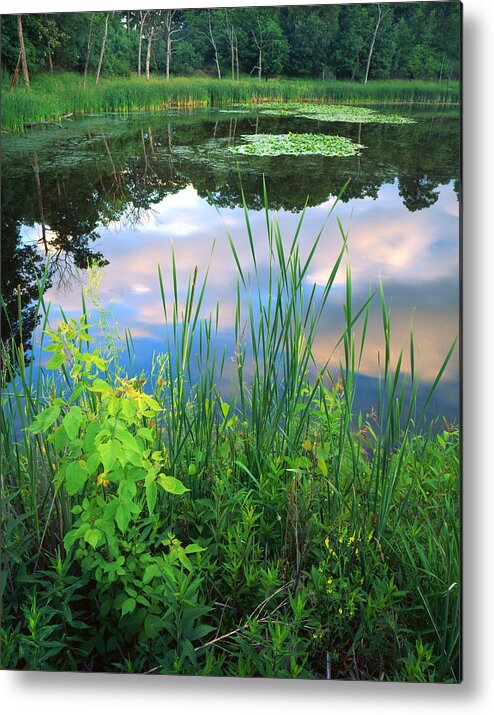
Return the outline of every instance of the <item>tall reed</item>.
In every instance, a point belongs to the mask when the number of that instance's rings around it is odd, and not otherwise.
[[[160,416],[152,427],[152,448],[162,455],[168,474],[182,481],[191,492],[182,502],[160,493],[155,508],[171,524],[185,523],[200,534],[207,530],[216,540],[216,553],[231,547],[235,536],[228,529],[228,503],[242,506],[247,526],[239,528],[238,552],[232,555],[239,569],[249,553],[258,554],[262,537],[266,563],[289,563],[294,584],[312,572],[324,533],[346,548],[356,541],[364,559],[356,589],[367,587],[368,599],[361,608],[359,629],[345,636],[344,648],[386,648],[396,657],[392,624],[378,647],[372,619],[374,588],[386,588],[395,595],[397,579],[405,602],[399,615],[402,633],[417,632],[422,640],[434,644],[437,676],[445,680],[459,679],[459,511],[457,474],[450,470],[458,451],[457,432],[447,431],[441,436],[417,432],[422,419],[417,406],[418,383],[412,329],[409,344],[409,371],[404,372],[404,350],[393,362],[391,348],[391,319],[382,286],[359,306],[354,305],[350,267],[346,267],[343,332],[334,349],[341,349],[338,377],[331,374],[330,355],[324,365],[317,364],[313,351],[317,330],[338,272],[342,269],[349,236],[337,221],[338,255],[323,287],[306,283],[339,196],[305,258],[301,255],[299,239],[304,229],[304,211],[291,238],[283,237],[276,219],[270,212],[268,194],[264,183],[265,236],[254,236],[244,201],[249,260],[242,264],[237,239],[227,233],[236,270],[235,345],[218,348],[219,304],[204,318],[203,307],[209,272],[194,268],[185,287],[178,284],[175,252],[167,275],[157,266],[163,308],[165,353],[154,356],[149,385],[160,407]],[[23,568],[33,573],[62,547],[77,501],[61,491],[55,477],[60,456],[50,432],[33,434],[27,428],[41,411],[72,390],[67,370],[56,381],[47,378],[44,369],[26,361],[22,344],[2,343],[2,489],[6,506],[1,518],[7,533],[18,534],[8,542],[6,574],[13,593],[23,584],[15,578],[19,566],[18,535],[23,535]],[[371,302],[380,300],[383,333],[376,415],[364,417],[354,411]],[[48,325],[50,310],[43,297],[48,268],[39,279],[38,315],[43,329]],[[99,406],[94,391],[84,398],[80,391],[74,399],[85,410],[96,412]],[[425,400],[426,408],[454,349],[453,343]],[[230,396],[225,400],[221,388],[233,355]],[[110,385],[117,384],[121,371],[111,366],[101,374]],[[258,245],[264,239],[268,249],[268,266],[261,266]],[[199,520],[200,509],[211,509],[216,516],[211,524]],[[81,311],[86,321],[91,313],[83,297]],[[255,532],[257,506],[264,531]],[[132,353],[132,337],[126,334],[127,350]],[[231,588],[241,588],[237,571]],[[417,664],[409,659],[406,665],[410,673]],[[376,579],[384,571],[387,581]],[[440,480],[448,480],[445,491]]]
[[[52,73],[36,76],[29,87],[18,85],[14,92],[9,92],[7,77],[2,80],[2,128],[7,131],[22,130],[24,123],[55,120],[70,113],[77,115],[93,112],[126,112],[138,110],[157,110],[172,106],[212,106],[233,103],[254,103],[269,100],[291,101],[368,102],[384,103],[389,102],[450,103],[459,101],[458,83],[414,81],[372,81],[365,85],[333,80],[270,79],[261,83],[252,78],[244,77],[237,81],[198,77],[176,77],[167,81],[161,78],[153,78],[148,81],[138,76],[102,79],[97,85],[89,84],[84,90],[82,78],[78,75],[67,73]]]

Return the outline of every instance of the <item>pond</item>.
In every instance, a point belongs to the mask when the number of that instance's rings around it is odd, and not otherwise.
[[[414,107],[400,105],[391,112],[416,120],[405,124],[330,122],[307,116],[278,115],[249,108],[180,110],[122,115],[95,115],[65,123],[67,128],[41,127],[21,135],[3,135],[2,146],[2,292],[14,333],[19,333],[17,285],[21,286],[24,343],[34,349],[39,338],[33,307],[37,289],[34,277],[50,255],[50,274],[44,299],[52,302],[50,321],[55,327],[62,312],[77,318],[81,312],[81,289],[87,282],[87,261],[98,260],[104,264],[104,276],[99,289],[100,300],[110,309],[120,330],[130,330],[136,355],[133,370],[149,369],[153,354],[167,348],[158,270],[161,265],[167,299],[172,295],[171,255],[173,246],[179,291],[184,289],[197,264],[200,278],[211,265],[202,310],[205,317],[219,305],[218,344],[228,360],[235,354],[234,322],[237,273],[228,233],[247,272],[252,262],[243,204],[247,206],[261,276],[268,263],[263,186],[264,175],[270,204],[285,241],[290,242],[307,202],[300,238],[301,251],[307,256],[323,224],[324,231],[307,278],[307,288],[324,285],[342,244],[338,220],[349,241],[345,260],[351,266],[354,308],[365,302],[371,289],[378,292],[372,302],[359,380],[357,406],[368,411],[375,404],[379,357],[384,345],[379,294],[380,280],[391,315],[391,344],[394,361],[404,347],[404,370],[409,369],[407,356],[411,320],[415,343],[415,359],[424,393],[435,377],[459,329],[459,121],[457,108]],[[253,156],[229,150],[244,144],[249,134],[333,133],[365,147],[352,156]],[[345,265],[341,265],[313,346],[316,361],[322,365],[332,353],[344,327]],[[450,422],[459,419],[459,351],[455,350],[429,408],[429,416],[444,415]],[[346,181],[348,185],[329,219],[328,214]],[[336,375],[340,355],[336,353],[331,363]]]

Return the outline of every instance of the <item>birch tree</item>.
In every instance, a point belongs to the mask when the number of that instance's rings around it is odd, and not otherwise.
[[[254,67],[252,71],[256,69],[258,70],[258,76],[259,82],[261,82],[262,76],[263,47],[264,46],[263,35],[263,29],[259,17],[257,17],[257,32],[253,30],[252,31],[254,42],[258,50],[258,64]]]
[[[94,17],[94,13],[92,12],[89,25],[88,40],[86,53],[86,57],[84,73],[84,81],[83,86],[86,90],[87,76],[88,70],[91,50],[92,44],[92,29]]]
[[[110,13],[106,13],[105,22],[105,28],[102,43],[98,65],[96,75],[95,84],[98,84],[100,77],[106,45],[108,34],[108,27],[109,17]]]
[[[20,60],[22,68],[24,83],[29,86],[29,75],[27,63],[25,50],[23,28],[22,23],[22,19],[21,15],[17,15],[17,23],[19,40],[20,54]]]
[[[166,67],[165,71],[166,79],[170,80],[170,68],[172,52],[172,44],[177,39],[172,36],[180,31],[180,27],[178,26],[174,27],[174,21],[177,11],[175,10],[166,10],[164,18],[165,35],[166,43]]]
[[[144,30],[145,23],[146,19],[149,14],[149,10],[143,13],[143,11],[139,10],[139,20],[140,18],[139,27],[139,33],[138,56],[138,75],[141,75],[142,65],[142,46]]]
[[[147,45],[146,66],[146,80],[150,80],[150,72],[151,50],[152,44],[156,31],[155,26],[151,26],[148,35],[147,39],[148,47]]]
[[[232,80],[235,80],[235,63],[236,61],[237,81],[239,78],[238,53],[238,40],[234,25],[230,20],[228,9],[225,9],[225,30],[228,44],[230,48],[231,60],[231,70]]]
[[[391,13],[392,9],[388,8],[383,12],[380,4],[377,5],[378,13],[377,20],[372,37],[368,56],[365,74],[364,79],[364,84],[366,84],[368,80],[369,73],[371,61],[377,36],[381,23],[387,15]]]
[[[218,77],[221,81],[221,71],[219,61],[219,57],[217,43],[213,31],[211,16],[211,10],[208,10],[207,13],[208,20],[207,21],[207,30],[200,30],[201,34],[203,34],[208,40],[212,46],[214,51],[215,62],[217,70]]]

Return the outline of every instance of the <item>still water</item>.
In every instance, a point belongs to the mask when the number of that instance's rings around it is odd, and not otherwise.
[[[417,365],[424,391],[435,377],[459,329],[459,123],[457,111],[399,106],[387,110],[415,118],[416,124],[401,125],[336,123],[219,109],[93,116],[68,122],[66,128],[42,127],[23,135],[2,137],[2,294],[9,313],[14,335],[19,331],[17,316],[17,285],[21,286],[24,342],[35,348],[39,335],[32,302],[37,293],[34,277],[50,256],[50,276],[44,299],[51,302],[50,322],[56,327],[61,307],[67,316],[79,317],[88,261],[97,259],[105,265],[99,298],[112,312],[119,329],[131,331],[136,353],[135,370],[149,369],[153,352],[163,352],[167,346],[157,268],[161,264],[168,299],[172,294],[171,255],[174,249],[179,287],[183,289],[197,264],[201,278],[211,264],[203,308],[204,317],[220,303],[218,345],[232,357],[235,351],[234,324],[237,272],[228,239],[229,232],[246,272],[252,263],[242,201],[241,179],[257,253],[259,272],[267,271],[268,260],[262,179],[265,175],[270,206],[288,243],[292,239],[304,206],[308,204],[300,237],[302,257],[307,256],[322,225],[326,225],[307,280],[307,288],[325,283],[342,244],[337,218],[348,235],[347,261],[351,268],[355,309],[382,283],[387,304],[391,311],[391,343],[395,360],[404,346],[406,371],[410,325],[412,320]],[[230,153],[227,147],[242,141],[242,134],[292,132],[335,133],[365,145],[360,156],[341,159],[324,157],[248,157]],[[359,382],[358,406],[367,411],[376,403],[378,352],[384,350],[379,295],[373,300]],[[315,359],[323,365],[342,333],[346,270],[341,266],[313,347]],[[456,349],[431,404],[429,416],[443,415],[451,421],[459,418],[459,355]],[[327,222],[328,212],[347,179],[349,185]]]

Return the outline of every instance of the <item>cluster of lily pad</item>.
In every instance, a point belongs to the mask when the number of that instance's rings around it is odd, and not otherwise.
[[[332,135],[305,133],[290,133],[275,135],[265,134],[243,135],[242,139],[247,143],[229,147],[230,151],[239,154],[258,156],[303,155],[318,155],[340,157],[348,157],[356,155],[364,146],[344,137]]]
[[[294,103],[276,102],[267,102],[259,105],[259,111],[264,114],[276,116],[294,116],[322,121],[365,123],[411,124],[416,122],[412,119],[393,114],[382,114],[369,108],[344,105],[292,102]]]

